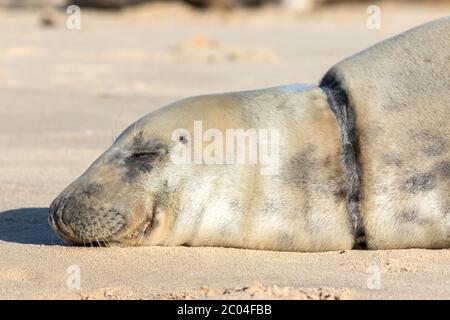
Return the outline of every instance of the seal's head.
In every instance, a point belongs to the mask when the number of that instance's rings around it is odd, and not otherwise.
[[[51,204],[49,212],[49,223],[59,236],[68,243],[80,245],[106,245],[113,243],[129,245],[156,244],[170,221],[169,207],[171,198],[175,197],[179,185],[178,174],[183,170],[183,166],[174,166],[170,154],[179,147],[183,148],[187,143],[185,135],[175,136],[178,128],[185,128],[191,117],[195,117],[195,109],[203,107],[202,98],[192,98],[181,101],[150,114],[140,119],[121,134],[110,148],[91,165],[87,171],[65,189]]]
[[[49,222],[60,237],[70,243],[79,244],[106,244],[110,242],[118,242],[132,244],[136,244],[143,239],[152,227],[156,227],[156,214],[157,210],[155,198],[158,194],[151,189],[163,181],[159,175],[168,158],[168,145],[154,136],[149,136],[143,131],[128,130],[118,141],[97,160],[92,165],[85,173],[62,192],[53,202],[50,208]],[[148,181],[153,179],[153,183]]]

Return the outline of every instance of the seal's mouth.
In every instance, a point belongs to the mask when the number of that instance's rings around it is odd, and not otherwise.
[[[138,215],[134,215],[134,220],[125,220],[123,215],[120,211],[113,209],[107,209],[95,210],[86,206],[82,202],[70,203],[76,201],[72,196],[68,196],[62,195],[54,200],[49,209],[48,221],[52,228],[57,234],[66,244],[74,246],[106,247],[117,246],[139,246],[151,232],[153,220],[153,209],[151,215],[145,215],[143,218]]]
[[[129,245],[138,246],[142,244],[142,243],[150,233],[152,229],[152,225],[153,219],[147,219],[149,220],[144,220],[141,224],[126,236],[122,239],[120,243]]]
[[[49,223],[57,234],[67,245],[74,246],[101,247],[113,247],[136,246],[140,246],[150,232],[152,223],[150,221],[146,221],[141,225],[125,236],[121,236],[117,235],[109,237],[101,237],[103,236],[89,238],[77,235],[72,231],[67,232],[67,226],[60,222],[60,220],[54,220],[53,215],[49,215]]]

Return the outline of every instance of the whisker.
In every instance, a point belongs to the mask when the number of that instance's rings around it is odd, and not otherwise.
[[[144,240],[145,234],[145,229],[141,232],[140,237],[140,239],[139,237],[135,245],[136,246],[140,245]]]
[[[108,241],[105,236],[100,236],[100,238],[102,242],[105,246],[105,247],[109,248],[111,247],[109,242]]]

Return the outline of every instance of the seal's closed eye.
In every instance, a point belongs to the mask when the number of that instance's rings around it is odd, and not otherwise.
[[[131,156],[134,157],[146,156],[153,155],[157,156],[156,155],[160,154],[159,150],[138,150],[133,152],[132,151]]]
[[[151,160],[157,157],[160,153],[156,151],[139,151],[131,154],[129,157],[133,159],[140,160],[147,160],[145,159]]]
[[[152,171],[156,162],[158,162],[159,156],[159,152],[147,151],[135,151],[126,156],[124,162],[126,170],[126,174],[125,174],[124,178],[126,182],[131,182],[140,176],[141,173],[148,173]]]
[[[167,146],[160,142],[157,138],[153,138],[148,140],[144,140],[141,134],[137,140],[136,137],[133,144],[128,150],[128,154],[125,158],[124,162],[127,170],[126,178],[129,180],[138,177],[140,173],[148,173],[154,168],[155,164],[161,162],[164,158],[163,156],[168,153]]]

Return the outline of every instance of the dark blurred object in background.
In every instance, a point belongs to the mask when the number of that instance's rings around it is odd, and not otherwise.
[[[144,2],[148,2],[148,0],[75,0],[71,1],[69,0],[68,3],[82,7],[88,7],[106,9],[121,9],[128,6],[139,4]]]
[[[184,0],[188,3],[196,7],[204,8],[205,7],[231,8],[238,7],[254,7],[269,3],[280,3],[280,0]],[[303,1],[305,0],[300,0]]]
[[[253,7],[258,6],[269,3],[280,3],[281,0],[181,0],[195,7],[204,8],[209,7],[226,8],[245,7]],[[66,4],[72,4],[77,5],[81,7],[88,7],[108,9],[120,9],[129,6],[145,2],[152,2],[152,0],[74,0],[70,1],[70,0]],[[310,2],[315,0],[297,0],[305,2],[306,1]],[[177,1],[175,0],[163,0],[167,2],[170,1]]]
[[[332,4],[348,2],[355,3],[369,3],[372,1],[366,0],[0,0],[0,7],[19,8],[38,8],[47,7],[60,8],[72,5],[77,5],[81,7],[87,7],[103,9],[121,9],[130,6],[147,2],[177,2],[175,1],[185,2],[195,7],[202,8],[207,8],[212,7],[226,9],[230,9],[240,7],[256,7],[267,4],[275,4],[290,9],[296,9],[305,10],[317,7],[326,4]],[[450,0],[414,0],[418,3],[423,2],[429,3],[438,2],[450,2]],[[392,0],[388,2],[414,2],[410,0]]]

